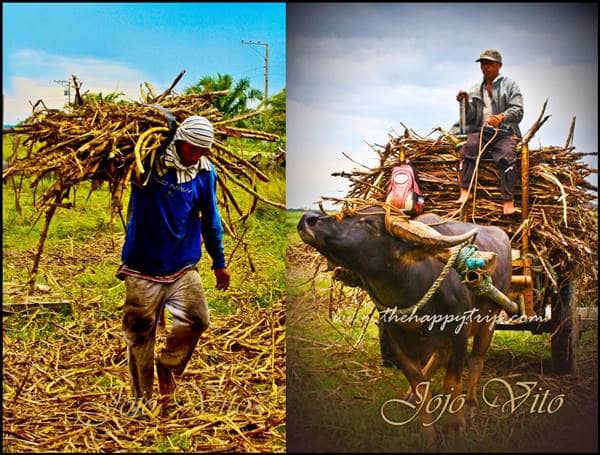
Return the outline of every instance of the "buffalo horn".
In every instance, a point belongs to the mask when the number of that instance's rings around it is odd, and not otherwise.
[[[460,235],[448,236],[440,233],[426,224],[413,220],[406,221],[395,219],[390,223],[389,232],[394,236],[420,244],[441,247],[450,247],[455,246],[471,238],[476,234],[477,228]]]

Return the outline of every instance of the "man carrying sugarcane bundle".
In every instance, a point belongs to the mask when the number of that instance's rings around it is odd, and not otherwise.
[[[197,267],[202,253],[201,246],[202,241],[211,257],[218,289],[225,290],[229,285],[229,275],[226,269],[222,241],[223,231],[216,198],[217,175],[214,168],[207,158],[213,139],[213,126],[205,117],[191,116],[183,121],[175,131],[173,138],[158,156],[150,180],[144,185],[132,184],[126,238],[122,253],[122,264],[117,273],[118,277],[125,281],[126,293],[123,320],[123,332],[127,345],[128,361],[131,378],[132,396],[146,400],[151,398],[154,376],[154,346],[158,316],[166,305],[173,317],[172,329],[167,337],[165,346],[156,361],[160,395],[171,396],[176,388],[173,374],[180,375],[186,367],[201,334],[209,326],[209,312]]]
[[[514,205],[514,195],[517,179],[515,146],[522,135],[519,126],[524,114],[523,99],[519,86],[514,80],[499,74],[502,63],[502,56],[497,50],[489,49],[482,52],[478,60],[483,74],[483,81],[472,87],[469,92],[460,90],[457,96],[457,101],[465,103],[465,116],[466,130],[459,133],[468,134],[467,139],[461,150],[460,175],[460,196],[457,202],[463,203],[469,198],[469,190],[480,150],[491,140],[487,148],[500,170],[500,182],[504,215],[511,215],[519,210]],[[459,132],[459,122],[453,126],[451,132],[455,134]]]

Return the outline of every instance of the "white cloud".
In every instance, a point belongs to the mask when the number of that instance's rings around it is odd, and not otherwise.
[[[592,64],[579,64],[558,66],[554,65],[548,70],[540,74],[540,68],[548,66],[537,64],[527,64],[513,68],[514,78],[518,80],[524,95],[526,110],[522,126],[526,129],[530,127],[538,116],[545,100],[549,99],[546,114],[553,115],[540,130],[537,137],[543,145],[564,145],[573,116],[577,118],[574,141],[574,145],[582,152],[597,152],[598,93],[597,88],[597,74],[592,69]]]
[[[115,91],[122,91],[128,99],[139,100],[139,84],[147,81],[151,82],[143,73],[123,63],[101,59],[85,57],[80,58],[57,55],[30,49],[23,49],[10,56],[9,64],[14,75],[10,80],[4,98],[4,121],[9,124],[24,120],[31,114],[31,106],[29,102],[34,103],[41,98],[48,108],[61,108],[66,104],[67,98],[64,94],[64,88],[53,80],[64,80],[74,75],[83,83],[81,91],[86,91],[107,93]],[[75,92],[71,90],[71,100]]]
[[[347,171],[360,166],[344,157],[344,153],[358,163],[370,167],[376,164],[375,156],[364,140],[356,140],[358,136],[371,143],[386,141],[387,133],[391,126],[382,118],[361,115],[360,112],[352,113],[340,113],[322,106],[316,107],[292,100],[288,100],[287,112],[288,125],[294,124],[294,128],[288,128],[287,141],[288,145],[286,166],[288,170],[286,181],[288,207],[306,207],[310,204],[320,200],[321,196],[343,197],[348,189],[348,181],[339,177],[332,177],[331,173],[345,170]]]

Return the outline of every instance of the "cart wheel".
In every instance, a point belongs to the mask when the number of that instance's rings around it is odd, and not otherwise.
[[[551,338],[551,344],[553,368],[556,373],[563,374],[577,374],[577,343],[579,338],[580,328],[580,320],[577,310],[574,295],[574,284],[570,281],[564,283],[561,287],[552,309],[552,320],[555,325],[555,329]]]

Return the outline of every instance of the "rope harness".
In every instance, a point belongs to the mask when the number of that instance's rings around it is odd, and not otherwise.
[[[452,248],[452,254],[439,275],[430,288],[420,300],[415,304],[407,308],[401,309],[396,308],[396,313],[404,314],[408,314],[419,311],[422,307],[428,303],[431,298],[439,288],[446,277],[454,266],[463,248],[468,247],[469,241],[466,241],[458,246]]]
[[[523,313],[523,309],[513,302],[504,294],[494,286],[488,268],[489,255],[480,252],[474,242],[476,233],[466,240],[450,248],[451,254],[440,274],[422,298],[415,304],[403,309],[394,308],[394,312],[403,315],[415,313],[423,308],[437,291],[453,267],[461,277],[461,281],[475,296],[485,296],[489,298],[509,314]],[[389,227],[392,223],[389,211],[386,215],[386,228],[390,231]],[[376,307],[381,311],[390,310],[382,306],[380,302],[376,302]]]

